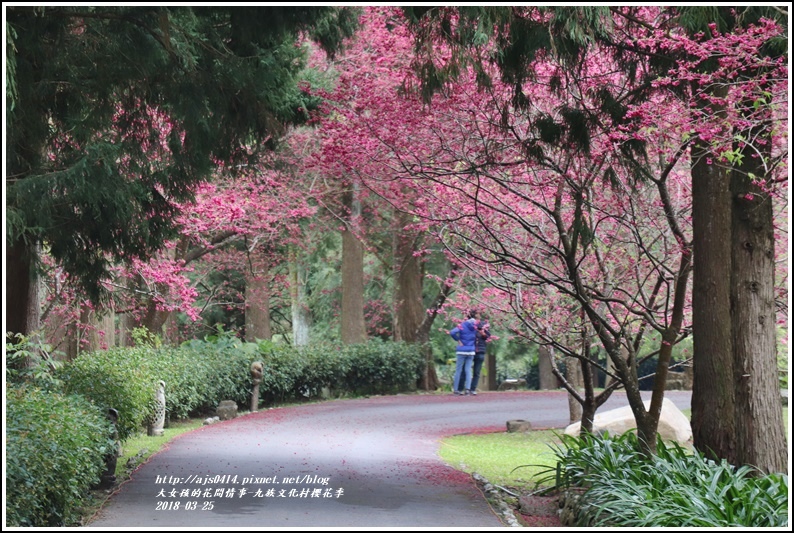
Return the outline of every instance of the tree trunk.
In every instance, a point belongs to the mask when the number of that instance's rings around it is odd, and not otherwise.
[[[647,412],[638,389],[632,390],[636,379],[632,381],[631,389],[627,384],[627,394],[631,401],[636,420],[640,445],[646,456],[650,458],[657,450],[657,438],[658,426],[665,393],[668,370],[672,357],[673,347],[681,329],[685,313],[687,291],[689,275],[691,271],[691,251],[684,249],[682,253],[679,269],[674,286],[674,301],[669,325],[662,333],[652,398]],[[632,357],[636,361],[636,353]]]
[[[772,197],[759,186],[763,181],[764,173],[763,162],[754,157],[751,149],[746,147],[741,166],[732,173],[731,188],[733,202],[732,219],[732,267],[731,288],[734,378],[736,397],[735,406],[738,464],[755,466],[766,473],[787,471],[787,445],[781,406],[777,371],[775,298],[774,291],[775,265],[775,248]],[[771,141],[764,131],[750,130],[750,138]],[[761,182],[755,181],[748,176],[752,172]]]
[[[393,258],[395,286],[394,303],[394,341],[416,342],[418,330],[424,318],[423,291],[423,267],[420,259],[414,256],[419,238],[412,232],[404,228],[410,221],[407,214],[397,211],[394,216],[393,235]]]
[[[129,347],[133,345],[132,332],[136,325],[134,317],[129,313],[124,313],[119,316],[119,326],[118,343],[120,347]]]
[[[581,428],[583,433],[592,431],[592,422],[595,412],[594,408],[588,413],[588,419],[583,418],[583,407],[573,395],[569,393],[568,398],[570,423],[581,421]],[[580,361],[574,357],[565,357],[566,379],[573,388],[580,392],[583,384]]]
[[[553,354],[552,349],[548,346],[543,345],[538,347],[539,386],[539,390],[551,390],[559,388],[557,379],[551,370],[554,364],[553,359]]]
[[[693,388],[691,404],[691,423],[695,448],[715,459],[723,458],[734,465],[737,458],[734,417],[735,406],[731,338],[730,290],[731,268],[731,218],[730,179],[727,171],[715,161],[707,143],[695,141],[692,148],[692,158],[693,282],[692,295],[693,317]],[[724,116],[724,110],[707,110],[711,115]],[[701,107],[708,107],[707,103],[701,103]]]
[[[78,352],[88,352],[88,353],[107,349],[114,346],[115,338],[114,316],[112,311],[99,312],[86,306],[82,306],[80,317],[80,325],[78,328],[81,338],[78,342]]]
[[[150,334],[159,336],[160,338],[164,340],[166,336],[164,327],[168,319],[171,312],[167,310],[158,309],[156,302],[152,299],[150,299],[147,305],[147,309],[145,314],[141,321],[141,326],[146,328]]]
[[[293,340],[293,346],[300,346],[307,345],[309,341],[309,334],[311,323],[311,316],[309,308],[305,301],[306,297],[305,293],[306,279],[305,267],[300,260],[297,252],[294,247],[290,249],[289,270]]]
[[[363,245],[357,235],[360,231],[361,215],[361,204],[357,197],[357,187],[354,183],[343,197],[345,206],[348,210],[347,222],[342,233],[342,292],[341,315],[341,339],[344,344],[364,343],[367,339],[366,324],[364,314],[364,288]]]
[[[245,339],[249,342],[254,342],[258,339],[263,340],[270,340],[272,336],[270,321],[270,298],[267,265],[260,273],[253,273],[250,268],[246,268],[245,313]]]
[[[419,388],[423,390],[436,390],[441,385],[437,375],[430,338],[430,332],[435,319],[437,315],[447,298],[453,292],[452,281],[459,275],[459,269],[453,265],[447,277],[447,280],[442,285],[431,306],[427,311],[422,322],[419,327],[416,336],[417,342],[424,346],[423,350],[425,357],[425,366],[422,375],[420,379]]]
[[[7,277],[5,289],[6,293],[6,332],[14,334],[18,333],[27,336],[35,333],[39,328],[40,307],[39,302],[38,279],[34,266],[37,252],[36,246],[28,246],[22,241],[18,241],[10,248],[6,239],[6,267]]]

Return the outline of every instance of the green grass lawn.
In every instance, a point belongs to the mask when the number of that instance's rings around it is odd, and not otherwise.
[[[468,473],[477,473],[483,476],[490,482],[498,485],[531,489],[535,487],[533,476],[557,464],[550,444],[560,443],[555,432],[550,430],[544,430],[525,433],[498,433],[454,436],[443,440],[439,449],[439,456],[451,466]]]
[[[438,452],[441,459],[451,466],[467,473],[478,473],[493,483],[498,485],[531,489],[535,488],[534,476],[557,463],[551,447],[561,442],[556,435],[562,431],[544,430],[525,433],[511,433],[503,432],[487,434],[459,435],[443,439]],[[787,436],[789,426],[788,409],[784,407],[783,415]],[[692,411],[686,408],[683,412],[689,419]],[[523,465],[543,465],[517,468]]]

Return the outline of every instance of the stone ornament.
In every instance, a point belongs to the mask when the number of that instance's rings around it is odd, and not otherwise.
[[[259,361],[254,361],[250,367],[250,371],[253,383],[253,387],[251,399],[250,411],[255,413],[258,409],[259,397],[259,386],[262,380],[264,368],[263,362]]]
[[[148,436],[162,436],[164,433],[165,413],[166,409],[165,394],[165,384],[162,380],[158,382],[158,387],[155,396],[155,414],[153,422],[148,426]]]
[[[120,454],[120,445],[118,439],[118,434],[117,425],[119,417],[118,411],[110,407],[106,413],[106,417],[110,422],[113,428],[112,436],[113,442],[113,447],[104,455],[105,469],[101,475],[99,483],[94,485],[92,488],[97,489],[109,489],[116,483],[116,477],[115,473],[117,465],[117,461]]]
[[[507,432],[527,432],[532,431],[532,426],[530,422],[526,420],[509,420],[506,422]]]

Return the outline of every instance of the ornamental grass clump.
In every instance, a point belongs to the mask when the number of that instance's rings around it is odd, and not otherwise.
[[[674,443],[669,445],[659,439],[657,455],[647,459],[640,451],[636,434],[632,432],[618,437],[602,436],[571,437],[562,435],[562,444],[555,449],[559,465],[543,474],[545,481],[553,480],[558,488],[569,489],[576,487],[584,490],[578,502],[574,526],[591,527],[615,526],[620,527],[782,527],[788,525],[788,477],[783,474],[763,475],[752,467],[744,466],[737,468],[724,461],[716,462]]]

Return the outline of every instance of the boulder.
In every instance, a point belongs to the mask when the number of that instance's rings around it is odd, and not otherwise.
[[[506,423],[508,433],[509,432],[528,432],[532,430],[531,422],[524,420],[508,420]]]
[[[663,402],[657,431],[665,441],[675,441],[681,444],[692,443],[692,432],[690,422],[682,412],[666,397]],[[596,413],[593,425],[593,433],[600,434],[607,432],[612,435],[618,435],[637,427],[630,406],[620,408],[600,413]],[[576,422],[565,429],[565,434],[575,436],[580,432],[580,422]],[[650,405],[650,400],[643,402],[647,410]]]
[[[216,409],[216,416],[221,420],[227,420],[231,419],[236,418],[238,409],[237,405],[235,401],[226,400],[221,402]]]

